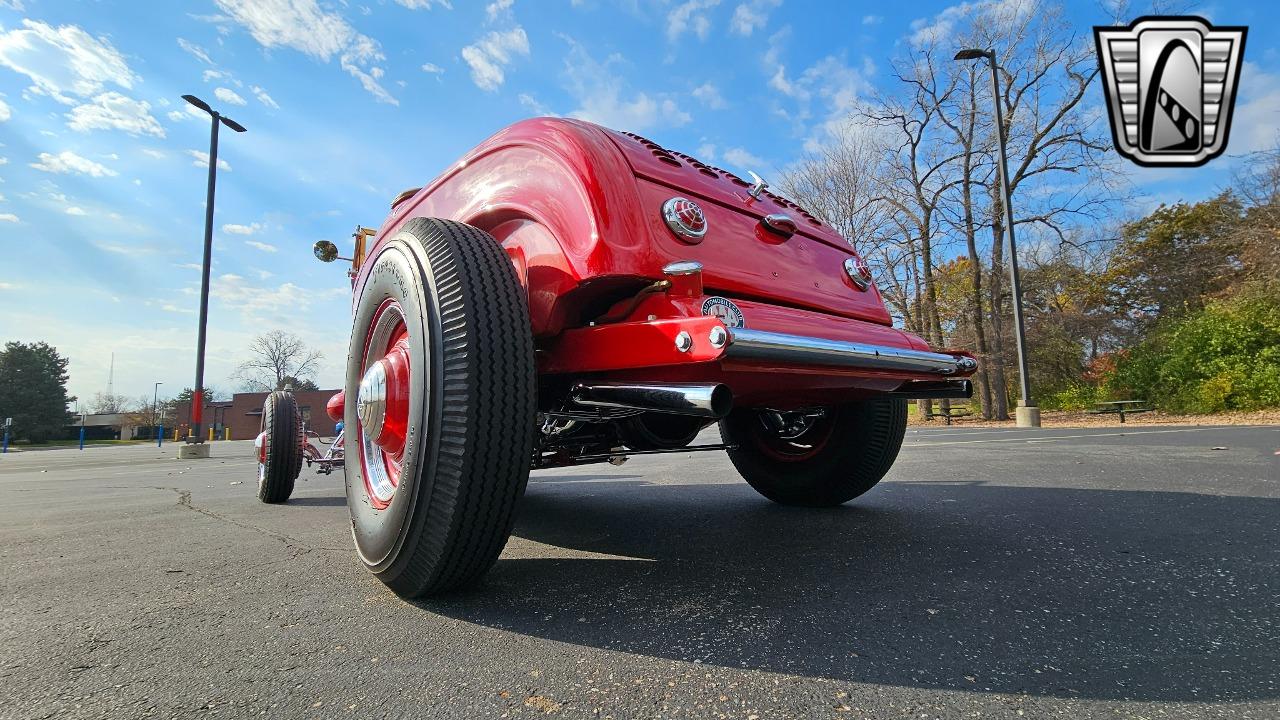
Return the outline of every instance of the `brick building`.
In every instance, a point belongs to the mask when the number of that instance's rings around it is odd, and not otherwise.
[[[254,439],[260,431],[263,404],[268,393],[235,393],[230,401],[205,402],[203,420],[205,428],[214,427],[220,439],[223,427],[230,429],[230,438],[234,440]],[[305,426],[323,436],[332,436],[336,434],[335,422],[329,418],[325,410],[326,403],[338,390],[294,391]],[[176,404],[165,425],[180,430],[183,435],[190,420],[190,402]]]

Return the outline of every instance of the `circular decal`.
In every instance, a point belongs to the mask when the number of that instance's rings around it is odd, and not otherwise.
[[[702,315],[719,318],[728,328],[741,328],[745,326],[743,315],[738,307],[731,301],[723,297],[713,296],[705,299],[702,305]]]

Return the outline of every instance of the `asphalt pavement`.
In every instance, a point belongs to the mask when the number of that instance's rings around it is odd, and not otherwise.
[[[601,465],[534,473],[507,550],[481,587],[421,603],[399,600],[362,568],[352,549],[341,477],[305,471],[289,504],[269,507],[256,501],[251,443],[216,443],[210,460],[177,461],[173,445],[10,454],[0,459],[0,718],[104,718],[226,716],[307,717],[917,718],[1006,717],[1277,718],[1280,708],[1280,427],[998,430],[955,427],[910,431],[897,465],[875,490],[840,509],[804,510],[772,506],[740,480],[722,452],[639,457],[620,467]]]

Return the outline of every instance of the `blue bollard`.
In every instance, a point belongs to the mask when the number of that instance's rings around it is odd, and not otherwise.
[[[162,424],[157,427],[157,447],[162,447],[164,434],[164,429]]]
[[[85,430],[83,426],[81,426],[79,434],[79,449],[83,451],[85,439]]]
[[[7,426],[4,433],[2,450],[0,448],[0,454],[7,454],[7,450],[9,445],[9,431]]]

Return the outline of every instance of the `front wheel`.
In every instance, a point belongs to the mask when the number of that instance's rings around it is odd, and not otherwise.
[[[302,418],[294,395],[287,391],[274,391],[266,397],[262,411],[260,433],[256,441],[258,457],[258,496],[263,503],[283,503],[289,499],[302,466],[305,440]]]
[[[892,465],[900,449],[906,430],[906,402],[899,399],[874,399],[844,405],[789,411],[748,408],[735,410],[719,424],[725,444],[737,445],[728,454],[734,466],[753,488],[766,497],[780,504],[815,507],[836,506],[864,494],[880,481]]]
[[[475,227],[445,220],[412,219],[377,249],[358,294],[349,349],[344,428],[350,430],[352,456],[344,462],[347,498],[356,548],[365,565],[398,595],[416,597],[459,587],[477,580],[495,562],[511,531],[516,505],[525,488],[533,454],[536,402],[533,343],[525,293],[508,256],[491,236]]]

